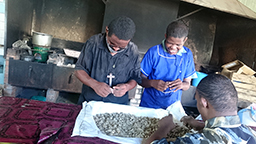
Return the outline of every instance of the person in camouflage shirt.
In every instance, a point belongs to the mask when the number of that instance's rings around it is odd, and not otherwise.
[[[198,131],[197,133],[188,133],[181,137],[177,138],[175,142],[169,142],[164,138],[168,135],[166,134],[175,127],[173,120],[172,115],[167,116],[159,121],[159,126],[158,130],[151,135],[146,141],[145,143],[160,144],[184,143],[188,144],[192,143],[199,144],[256,144],[256,132],[250,128],[246,126],[241,124],[239,117],[237,114],[237,107],[238,99],[237,92],[234,86],[230,80],[224,76],[216,74],[211,74],[213,75],[209,75],[202,80],[197,87],[196,93],[195,97],[197,101],[197,108],[201,115],[203,121],[199,121],[192,118],[193,117],[186,116],[181,119],[184,125],[189,126]]]

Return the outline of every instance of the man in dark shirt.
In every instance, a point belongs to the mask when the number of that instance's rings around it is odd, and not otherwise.
[[[141,81],[140,74],[140,65],[138,49],[137,46],[130,40],[133,38],[135,31],[135,24],[130,18],[122,16],[115,19],[106,27],[105,33],[92,36],[84,45],[78,60],[76,64],[76,70],[75,74],[77,77],[83,84],[82,92],[78,100],[78,104],[82,104],[82,102],[87,101],[93,101],[91,100],[99,101],[116,103],[121,104],[128,104],[129,101],[128,96],[128,91],[132,89]]]

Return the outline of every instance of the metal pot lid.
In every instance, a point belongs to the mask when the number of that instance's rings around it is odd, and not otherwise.
[[[44,33],[38,32],[33,32],[33,36],[34,34],[44,36],[48,36],[52,37],[52,35]]]
[[[33,45],[44,46],[51,46],[52,39],[52,35],[50,35],[45,33],[37,32],[33,32],[32,43]]]

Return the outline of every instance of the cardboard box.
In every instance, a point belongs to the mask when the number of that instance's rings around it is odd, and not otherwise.
[[[254,71],[249,67],[245,65],[245,64],[238,60],[231,62],[226,64],[222,66],[223,70],[222,69],[221,74],[227,76],[233,83],[237,91],[239,100],[241,102],[245,102],[256,103],[256,78],[254,75],[256,72]],[[241,107],[240,105],[239,107]]]
[[[255,74],[256,72],[249,67],[247,66],[242,62],[238,60],[235,60],[235,61],[228,63],[222,66],[223,70],[226,72],[241,74],[249,75],[251,76]]]
[[[228,63],[222,66],[223,70],[222,68],[221,74],[226,76],[230,79],[234,81],[239,82],[245,84],[255,84],[256,86],[256,77],[255,79],[254,75],[256,72],[249,67],[247,66],[242,62],[238,60],[235,60],[235,61]]]

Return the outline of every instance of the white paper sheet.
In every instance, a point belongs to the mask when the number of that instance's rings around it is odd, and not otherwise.
[[[128,138],[113,136],[109,136],[104,134],[99,130],[94,121],[93,116],[97,114],[106,113],[111,113],[120,112],[129,113],[138,116],[143,116],[159,118],[169,115],[169,113],[172,113],[174,118],[178,118],[182,116],[184,116],[185,112],[183,113],[180,111],[184,111],[180,103],[181,102],[175,103],[171,106],[173,107],[168,107],[167,110],[161,109],[156,109],[140,107],[136,107],[132,106],[115,104],[111,103],[108,103],[92,101],[88,103],[84,102],[83,107],[80,112],[76,120],[74,129],[73,130],[72,136],[97,137],[111,141],[124,144],[139,144],[141,143],[143,139],[141,138]]]
[[[65,49],[64,47],[64,51],[67,56],[71,57],[78,58],[81,52],[79,51],[72,50],[70,49]]]

